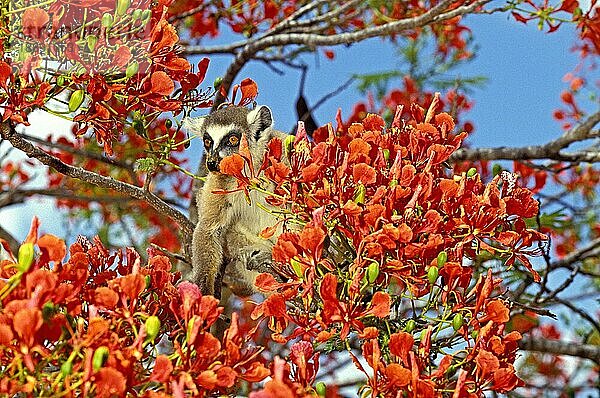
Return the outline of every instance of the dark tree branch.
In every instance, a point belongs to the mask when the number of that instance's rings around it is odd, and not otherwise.
[[[0,225],[0,238],[5,240],[8,244],[13,254],[16,255],[18,252],[20,244],[15,237],[6,230]]]
[[[499,160],[521,160],[544,159],[572,162],[587,162],[591,163],[600,161],[600,151],[596,150],[583,150],[572,152],[562,151],[572,143],[600,137],[600,130],[593,130],[594,126],[600,122],[600,112],[596,112],[590,116],[584,121],[565,133],[555,140],[543,145],[521,147],[515,148],[508,147],[488,148],[461,148],[452,155],[451,161]]]
[[[550,340],[539,338],[526,337],[519,341],[519,347],[524,350],[529,351],[533,351],[552,354],[565,355],[589,359],[600,364],[600,347],[572,342],[568,342],[556,340]]]
[[[126,169],[126,170],[133,171],[133,164],[125,162],[114,159],[108,158],[100,153],[97,153],[77,148],[67,145],[59,143],[52,142],[25,134],[19,134],[24,138],[29,141],[37,143],[51,148],[55,148],[65,152],[69,153],[86,158],[96,160],[110,165],[115,166]]]
[[[124,195],[122,196],[106,194],[108,195],[81,195],[69,190],[60,188],[54,189],[50,188],[46,189],[23,189],[17,188],[17,189],[5,191],[0,191],[0,208],[22,203],[28,198],[34,196],[44,196],[63,199],[78,200],[89,202],[118,203],[127,203],[140,200]],[[160,198],[171,205],[180,206],[180,204],[168,199]]]
[[[260,36],[248,40],[244,47],[239,50],[224,76],[221,84],[227,91],[243,67],[248,62],[260,51],[270,48],[289,45],[304,45],[315,48],[321,46],[333,46],[343,44],[351,44],[375,37],[381,37],[443,21],[462,15],[474,12],[478,8],[491,0],[480,0],[464,6],[460,6],[450,10],[446,9],[454,2],[450,0],[444,0],[421,15],[411,18],[404,19],[362,29],[357,31],[330,35],[294,33],[285,33]],[[207,53],[207,48],[188,47],[184,53],[193,54]],[[213,110],[224,100],[218,93]]]
[[[3,139],[7,140],[16,148],[24,152],[28,157],[36,159],[47,166],[51,167],[63,175],[78,179],[100,187],[123,193],[133,198],[146,201],[158,212],[170,218],[179,224],[184,235],[190,236],[193,232],[194,227],[187,217],[151,192],[130,184],[113,179],[84,169],[79,167],[75,167],[67,164],[30,143],[21,136],[7,123],[1,124],[1,135]]]
[[[552,261],[550,269],[566,268],[572,270],[575,268],[574,263],[582,261],[590,257],[600,256],[600,238],[596,238],[584,246],[575,251],[571,252],[561,259],[553,262]]]

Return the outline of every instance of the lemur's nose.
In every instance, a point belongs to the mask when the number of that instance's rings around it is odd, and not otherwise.
[[[208,160],[207,163],[207,167],[209,171],[213,171],[214,172],[219,171],[219,162],[214,160]]]

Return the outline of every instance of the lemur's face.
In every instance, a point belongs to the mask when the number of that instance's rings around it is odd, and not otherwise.
[[[238,152],[243,130],[237,126],[232,124],[227,126],[211,125],[207,127],[203,135],[203,141],[205,150],[207,154],[206,163],[208,170],[212,172],[218,172],[221,160],[228,156]]]

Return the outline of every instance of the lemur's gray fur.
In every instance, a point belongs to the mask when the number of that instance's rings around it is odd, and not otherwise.
[[[198,222],[194,231],[192,243],[192,268],[186,278],[199,285],[203,293],[220,297],[221,284],[225,282],[236,295],[247,296],[256,292],[254,281],[259,272],[270,272],[272,248],[278,233],[268,240],[258,236],[265,227],[276,225],[276,218],[257,206],[257,201],[268,208],[261,195],[251,192],[251,204],[247,202],[243,192],[223,194],[214,191],[234,191],[237,187],[236,178],[219,173],[219,166],[222,159],[234,153],[238,152],[242,134],[246,137],[252,158],[255,172],[259,170],[269,141],[275,137],[284,140],[287,135],[273,129],[273,120],[271,110],[265,106],[259,106],[251,111],[242,107],[231,106],[216,111],[205,117],[185,120],[186,127],[203,140],[206,153],[206,164],[209,171],[204,184],[197,194]]]

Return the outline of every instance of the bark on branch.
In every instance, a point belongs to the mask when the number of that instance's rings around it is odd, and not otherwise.
[[[470,14],[491,0],[481,0],[462,6],[447,10],[454,0],[444,0],[424,13],[420,15],[354,31],[332,35],[309,33],[289,33],[285,31],[281,33],[272,34],[272,32],[267,32],[263,35],[249,39],[243,47],[238,47],[241,43],[234,43],[228,48],[220,47],[216,48],[188,46],[183,52],[187,54],[208,54],[218,52],[232,52],[237,50],[236,56],[223,77],[222,86],[228,91],[232,83],[245,64],[251,60],[258,52],[271,48],[292,45],[303,45],[313,48],[321,46],[333,46],[343,44],[347,45],[375,37],[382,37],[425,26],[434,23],[442,22],[461,15]],[[214,110],[223,100],[220,95],[216,96]]]
[[[524,147],[469,148],[461,148],[452,155],[451,161],[499,160],[523,160],[544,159],[571,162],[587,162],[591,163],[600,161],[600,151],[596,150],[581,150],[573,152],[565,152],[564,150],[571,144],[577,142],[600,137],[600,130],[592,130],[600,121],[600,112],[596,112],[579,124],[556,139],[543,145],[528,146]]]
[[[149,204],[158,212],[170,218],[174,221],[178,223],[182,230],[183,236],[190,236],[193,232],[194,227],[187,217],[151,192],[139,187],[77,167],[72,166],[65,163],[32,144],[19,135],[8,123],[4,123],[0,126],[1,137],[10,142],[12,146],[24,152],[28,157],[36,159],[47,166],[51,167],[61,174],[84,181],[91,184],[125,194],[133,198],[146,201]]]
[[[600,347],[592,345],[581,344],[572,342],[568,342],[557,340],[550,340],[539,338],[532,338],[526,337],[519,341],[519,346],[522,350],[539,352],[552,354],[573,356],[588,359],[600,364]]]

